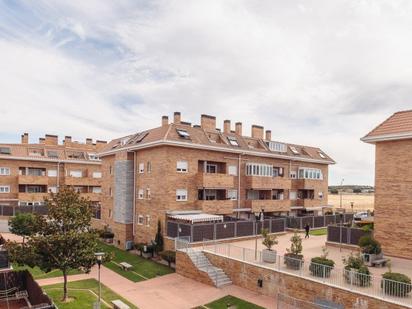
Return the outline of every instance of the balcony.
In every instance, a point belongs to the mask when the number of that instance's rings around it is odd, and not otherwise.
[[[198,173],[197,178],[197,183],[199,188],[233,188],[235,185],[235,181],[234,183],[235,176],[230,175],[222,173]]]
[[[102,180],[101,178],[81,177],[73,177],[68,176],[64,177],[64,184],[70,186],[101,186],[102,182]]]
[[[279,200],[274,200],[268,199],[266,200],[246,200],[245,203],[246,208],[251,208],[253,213],[254,212],[260,212],[263,208],[265,212],[267,212],[290,211],[291,203],[291,201],[287,199]]]
[[[311,199],[307,198],[309,199],[298,199],[294,201],[293,201],[292,205],[293,205],[292,207],[296,206],[299,207],[303,207],[307,208],[314,207],[318,207],[324,205],[324,204],[321,199]]]
[[[291,179],[286,177],[273,177],[251,176],[246,176],[246,186],[247,188],[256,189],[290,189],[291,187]]]
[[[22,193],[18,193],[18,198],[20,201],[33,202],[43,201],[47,196],[48,198],[48,194],[44,192],[38,193],[28,193],[24,192]]]
[[[324,182],[322,180],[306,179],[293,179],[292,182],[292,188],[295,189],[303,189],[314,190],[315,188],[319,188],[324,185]]]
[[[203,212],[211,214],[232,214],[237,202],[236,200],[199,200],[195,203],[197,203],[198,208],[202,210]]]
[[[91,201],[101,201],[101,198],[102,194],[100,193],[81,193],[80,196],[84,198],[89,199]]]
[[[41,176],[23,175],[19,175],[18,178],[18,183],[24,185],[22,184],[35,185],[48,185],[49,179],[47,176]]]

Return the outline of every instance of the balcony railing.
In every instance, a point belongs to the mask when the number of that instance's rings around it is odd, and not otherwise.
[[[321,180],[309,179],[293,179],[292,182],[292,188],[295,189],[302,189],[313,190],[322,186],[325,183]]]
[[[199,188],[233,188],[235,185],[235,176],[229,175],[230,174],[216,173],[205,173],[199,172],[197,178],[197,183]]]
[[[41,176],[23,175],[19,175],[18,178],[18,182],[19,184],[38,185],[48,185],[49,179],[49,177],[45,176]]]
[[[100,193],[81,193],[80,196],[86,198],[87,198],[91,201],[101,201],[101,198],[102,194]]]
[[[66,176],[64,179],[64,184],[70,186],[101,186],[102,182],[102,180],[101,178],[81,177],[76,177]]]
[[[38,201],[43,201],[44,199],[44,198],[48,197],[48,193],[44,192],[38,193],[33,193],[22,192],[18,193],[18,199],[21,201],[31,202]]]
[[[198,208],[202,210],[202,211],[206,213],[221,214],[232,214],[237,202],[236,200],[198,200],[197,203]]]
[[[279,200],[274,200],[269,199],[265,200],[246,200],[245,203],[246,208],[251,208],[253,213],[254,212],[260,212],[263,208],[265,212],[269,212],[274,211],[274,212],[283,211],[290,211],[291,203],[291,201],[287,199]]]
[[[315,199],[306,198],[302,199],[298,199],[293,201],[291,206],[294,207],[294,206],[301,207],[317,207],[321,206],[325,204],[322,199]]]
[[[271,177],[251,176],[246,176],[246,187],[252,189],[290,189],[291,187],[291,179],[286,177]]]

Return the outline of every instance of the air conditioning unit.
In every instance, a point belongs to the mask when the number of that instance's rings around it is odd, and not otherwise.
[[[132,250],[134,245],[133,241],[126,241],[125,244],[125,249],[128,250]]]

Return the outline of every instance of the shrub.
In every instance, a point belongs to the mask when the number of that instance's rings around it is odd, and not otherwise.
[[[379,254],[382,252],[380,243],[371,236],[369,235],[365,235],[360,238],[359,243],[358,243],[363,253],[368,254]]]
[[[158,252],[163,251],[164,243],[163,234],[162,236],[161,228],[161,224],[160,220],[158,220],[157,231],[155,238],[155,251]]]
[[[268,250],[272,250],[271,249],[274,245],[278,244],[278,243],[276,235],[269,235],[269,230],[267,229],[262,229],[262,233],[263,239],[262,243]]]
[[[309,267],[310,272],[311,271],[312,275],[319,277],[329,277],[330,273],[333,268],[335,263],[333,260],[327,259],[328,252],[327,251],[326,247],[323,247],[322,250],[323,254],[319,257],[315,257],[311,259],[311,263]]]
[[[339,193],[338,189],[331,189],[330,192],[332,194],[338,194]]]
[[[365,232],[372,232],[374,228],[374,224],[373,223],[369,223],[364,225],[360,228]]]
[[[353,193],[362,193],[362,190],[359,188],[354,188],[353,191]]]
[[[146,243],[139,243],[135,244],[135,249],[139,251],[140,252],[140,256],[142,256],[144,251],[144,246],[148,246],[147,245]]]
[[[342,259],[345,266],[344,271],[344,276],[347,282],[362,287],[370,285],[371,279],[370,272],[368,268],[364,263],[363,258],[359,254],[355,256],[351,254],[347,259]]]
[[[381,287],[386,294],[399,297],[405,297],[412,291],[411,279],[407,276],[403,274],[399,273],[394,273],[389,271],[382,275],[383,280],[381,282]]]
[[[164,260],[168,262],[168,266],[171,267],[171,263],[173,262],[174,264],[176,260],[176,252],[174,251],[168,250],[160,253],[160,255]]]
[[[295,231],[294,235],[290,238],[291,244],[291,248],[287,249],[287,253],[286,253],[284,258],[284,262],[287,266],[288,267],[292,269],[299,269],[302,267],[303,263],[303,256],[301,253],[303,249],[302,244],[302,238],[298,235],[299,234]]]

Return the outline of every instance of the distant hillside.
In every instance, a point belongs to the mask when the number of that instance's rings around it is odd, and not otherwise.
[[[335,186],[329,186],[329,192],[333,194],[334,193],[342,192],[353,193],[372,193],[374,192],[374,188],[373,186],[365,185],[347,185],[339,186],[341,185],[337,185]]]

